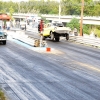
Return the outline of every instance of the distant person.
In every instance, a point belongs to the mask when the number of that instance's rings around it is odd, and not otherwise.
[[[15,23],[16,25],[15,20],[13,20],[12,24],[13,22],[13,27],[15,27]]]
[[[25,25],[25,32],[26,30],[26,23]]]
[[[7,21],[6,24],[7,30],[10,30],[10,21]]]
[[[27,25],[29,25],[29,20],[27,20]]]
[[[94,31],[91,31],[91,32],[90,36],[93,37],[95,37]]]
[[[43,32],[44,26],[43,20],[41,20],[38,26],[38,32],[41,33]]]
[[[74,28],[73,32],[74,30],[74,35],[77,36],[78,36],[78,33],[77,28]]]
[[[95,34],[95,38],[97,38],[97,34]]]

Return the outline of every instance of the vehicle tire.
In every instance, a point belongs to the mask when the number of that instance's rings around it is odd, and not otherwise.
[[[45,40],[45,38],[46,37],[42,36],[42,40]]]
[[[56,38],[55,36],[55,41],[58,42],[59,42],[60,38],[58,35]]]
[[[73,33],[75,34],[73,35],[78,36],[78,33],[76,32]]]
[[[6,45],[6,41],[3,41],[3,44]]]
[[[52,41],[54,41],[54,33],[52,32],[50,32],[50,36]]]
[[[69,40],[69,34],[66,34],[66,40]]]

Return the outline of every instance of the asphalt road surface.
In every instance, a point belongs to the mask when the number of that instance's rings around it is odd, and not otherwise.
[[[93,48],[68,42],[64,41],[66,40],[61,40],[61,42],[54,42],[47,40],[48,46],[54,48],[54,50],[50,52],[37,52],[32,50],[32,47],[25,45],[16,41],[12,41],[8,40],[6,46],[2,45],[0,45],[0,87],[3,88],[3,89],[10,100],[100,100],[100,50],[98,49]]]

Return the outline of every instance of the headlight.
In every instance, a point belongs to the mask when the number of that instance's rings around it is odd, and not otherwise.
[[[57,27],[55,27],[54,30],[57,30]]]
[[[4,35],[7,35],[6,31],[5,33],[4,31]]]

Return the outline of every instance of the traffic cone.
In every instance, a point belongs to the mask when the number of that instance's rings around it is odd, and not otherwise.
[[[46,50],[48,52],[52,51],[51,50],[51,48],[47,47]]]

